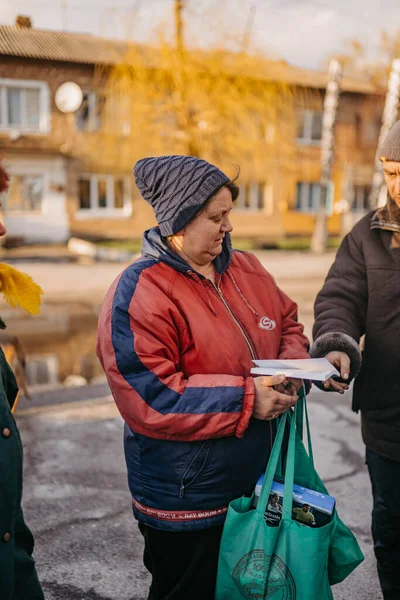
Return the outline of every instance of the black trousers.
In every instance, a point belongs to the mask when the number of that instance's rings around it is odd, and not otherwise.
[[[139,528],[144,538],[145,544],[143,561],[146,567],[152,576],[152,581],[149,593],[148,600],[214,600],[219,548],[223,526],[204,530],[191,532],[174,532],[158,530],[140,523]]]
[[[378,573],[384,600],[400,600],[400,463],[388,459],[376,454],[367,448],[366,458],[372,485],[373,498],[372,531],[375,555],[377,560]]]

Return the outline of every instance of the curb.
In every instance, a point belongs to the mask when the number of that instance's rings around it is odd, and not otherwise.
[[[79,401],[65,402],[57,404],[24,408],[16,411],[14,417],[18,420],[19,417],[25,417],[54,412],[64,412],[73,409],[73,410],[85,408],[89,408],[92,406],[106,405],[114,403],[113,397],[110,395],[107,396]]]
[[[68,250],[72,253],[81,256],[85,256],[93,259],[97,261],[116,262],[125,262],[134,260],[139,254],[120,250],[114,248],[100,247],[91,242],[77,238],[71,238],[68,242]]]

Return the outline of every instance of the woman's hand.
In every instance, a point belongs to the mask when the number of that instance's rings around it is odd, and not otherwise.
[[[304,384],[302,379],[294,378],[287,378],[284,382],[274,387],[279,392],[291,396],[297,396],[300,389],[302,389]]]
[[[348,355],[343,352],[335,351],[328,353],[325,357],[331,364],[337,368],[340,373],[341,378],[345,380],[349,378],[350,368],[350,359]],[[349,389],[349,385],[345,383],[341,383],[331,378],[324,383],[325,389],[335,391],[344,394],[345,391]]]
[[[271,420],[276,418],[294,405],[298,399],[297,393],[293,395],[280,392],[273,388],[282,384],[287,378],[283,375],[265,377],[261,376],[254,379],[255,387],[255,398],[253,412],[253,417],[260,420]]]

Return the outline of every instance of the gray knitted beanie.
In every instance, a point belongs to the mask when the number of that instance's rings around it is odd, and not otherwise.
[[[149,157],[139,160],[134,167],[134,173],[136,184],[142,196],[153,208],[161,233],[164,237],[175,234],[188,223],[205,203],[225,185],[230,181],[228,177],[216,167],[201,159],[190,156],[176,156]]]
[[[400,162],[400,121],[399,119],[390,130],[385,138],[383,143],[379,151],[379,155],[382,161],[393,161]]]

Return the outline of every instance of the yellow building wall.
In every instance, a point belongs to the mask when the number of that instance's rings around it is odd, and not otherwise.
[[[24,135],[11,142],[7,136],[0,136],[0,141],[4,146],[5,155],[21,153],[56,154],[69,162],[67,181],[67,209],[71,235],[95,238],[140,238],[144,230],[154,225],[155,221],[151,207],[140,198],[134,184],[131,172],[125,174],[132,181],[132,213],[129,217],[81,218],[78,214],[78,173],[118,172],[118,156],[122,156],[131,141],[123,136],[116,138],[112,144],[113,156],[107,155],[106,148],[101,147],[97,134],[77,130],[73,119],[57,110],[54,101],[54,95],[60,84],[66,81],[75,81],[84,89],[100,90],[104,84],[105,73],[99,73],[92,65],[62,64],[50,61],[5,57],[0,66],[0,77],[9,77],[47,81],[51,97],[51,132],[45,136]],[[285,236],[307,236],[311,234],[314,226],[315,216],[294,211],[297,181],[319,182],[320,173],[320,146],[303,146],[293,137],[289,163],[282,167],[276,166],[272,173],[266,173],[265,180],[272,190],[264,212],[252,212],[235,210],[231,216],[236,237],[251,237],[267,242],[280,239]],[[358,165],[372,169],[379,133],[380,122],[382,115],[384,96],[353,93],[341,93],[335,135],[335,152],[333,178],[334,186],[334,204],[342,199],[346,168]],[[322,91],[312,91],[303,87],[298,94],[304,105],[314,109],[321,108]],[[329,233],[335,235],[340,233],[340,215],[334,213],[329,219]],[[290,141],[292,134],[287,132],[283,138]],[[242,171],[241,180],[246,181],[246,173]],[[240,165],[240,155],[236,160]]]
[[[295,210],[297,187],[297,182],[320,182],[320,144],[304,145],[293,138],[293,146],[288,164],[279,167],[279,160],[273,172],[264,174],[269,191],[264,211],[254,211],[234,209],[231,216],[233,228],[233,235],[237,238],[251,238],[260,243],[273,243],[287,236],[311,237],[315,223],[315,215]],[[350,165],[373,165],[382,108],[381,98],[356,94],[343,94],[340,99],[338,121],[335,130],[335,149],[332,178],[333,184],[333,213],[328,216],[328,234],[337,237],[341,232],[341,215],[334,210],[343,197],[346,168]],[[123,239],[133,239],[142,237],[143,231],[156,224],[152,209],[140,196],[134,184],[132,174],[128,174],[132,183],[132,215],[128,217],[104,219],[100,218],[80,219],[77,214],[77,191],[72,185],[68,203],[71,229],[71,235],[83,237],[97,237]],[[246,173],[242,172],[240,180],[246,182]]]
[[[70,208],[70,220],[71,236],[93,239],[136,239],[141,238],[144,231],[149,228],[156,225],[156,221],[151,206],[140,197],[136,196],[132,200],[132,212],[131,216],[127,217],[84,218],[80,219],[76,214],[74,209],[77,199],[71,199],[69,204]]]

